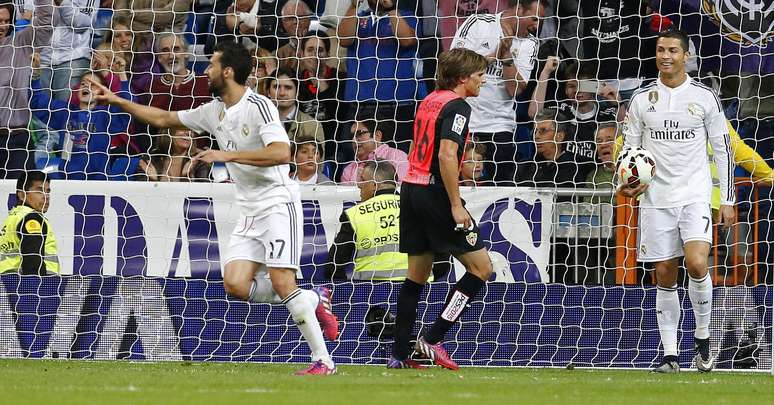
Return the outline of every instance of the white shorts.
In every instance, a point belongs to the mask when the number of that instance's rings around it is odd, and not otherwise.
[[[303,241],[303,212],[301,204],[297,202],[278,205],[258,216],[241,216],[230,238],[229,246],[226,253],[224,264],[234,260],[245,260],[263,264],[267,267],[282,268],[290,268],[298,271],[300,267],[301,250]]]
[[[712,244],[712,217],[710,204],[698,202],[681,207],[667,208],[639,208],[638,260],[642,262],[658,262],[684,256],[683,246],[690,241],[705,241]]]

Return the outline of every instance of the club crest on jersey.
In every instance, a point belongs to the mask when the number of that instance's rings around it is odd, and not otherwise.
[[[659,98],[658,91],[650,91],[648,95],[648,99],[651,104],[655,104],[657,103]]]
[[[477,242],[478,236],[477,232],[470,232],[465,236],[466,240],[471,246],[475,246],[476,242]]]
[[[645,245],[641,245],[640,248],[640,252],[643,256],[644,255],[647,253],[647,249],[646,249]]]
[[[455,117],[453,123],[452,131],[458,134],[459,135],[461,135],[465,125],[467,118],[464,116],[460,114],[455,114]]]
[[[622,131],[623,133],[627,133],[629,130],[629,123],[630,121],[629,116],[630,115],[626,114],[622,124]]]
[[[250,132],[250,131],[247,125],[245,123],[242,128],[242,135],[246,137],[249,136]]]
[[[694,103],[689,103],[687,107],[687,111],[690,116],[699,120],[703,120],[704,118],[704,113],[699,105]]]

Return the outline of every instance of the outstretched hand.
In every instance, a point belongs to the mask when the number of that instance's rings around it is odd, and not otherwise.
[[[98,102],[102,103],[113,104],[124,99],[122,99],[105,86],[100,83],[89,76],[88,76],[83,79],[87,81],[91,89],[92,97]]]

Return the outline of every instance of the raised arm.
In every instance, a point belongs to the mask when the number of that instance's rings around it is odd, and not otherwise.
[[[411,47],[417,44],[416,32],[415,27],[417,23],[417,19],[414,17],[408,17],[401,16],[397,9],[388,12],[387,14],[390,19],[390,24],[393,30],[393,32],[399,43],[399,47]]]
[[[529,104],[528,111],[528,115],[530,118],[534,118],[538,111],[542,109],[545,102],[548,82],[551,78],[551,74],[555,71],[560,60],[554,56],[549,56],[539,76],[535,90]]]
[[[337,29],[337,34],[340,46],[348,47],[354,43],[357,35],[357,8],[358,0],[352,0],[351,4],[346,13],[340,20]]]

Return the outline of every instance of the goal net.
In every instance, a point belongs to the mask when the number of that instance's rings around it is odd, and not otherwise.
[[[342,212],[360,201],[358,165],[377,158],[393,162],[400,176],[411,141],[416,107],[433,88],[439,52],[461,45],[492,57],[485,75],[489,86],[473,104],[473,147],[466,150],[461,174],[462,195],[490,253],[495,273],[446,337],[445,348],[461,366],[648,368],[659,362],[662,352],[655,310],[656,284],[650,267],[637,261],[638,202],[614,195],[615,144],[632,92],[656,79],[655,38],[660,30],[680,27],[691,36],[687,74],[718,92],[733,132],[738,223],[728,230],[715,225],[709,261],[713,284],[711,344],[719,369],[771,370],[774,251],[772,231],[773,140],[771,6],[735,0],[667,0],[643,2],[560,0],[541,2],[490,0],[305,1],[255,0],[178,2],[131,9],[131,2],[25,0],[0,7],[13,22],[0,41],[0,139],[3,143],[2,219],[17,203],[15,179],[22,170],[42,169],[53,179],[47,218],[56,238],[59,273],[32,277],[12,271],[0,274],[0,357],[43,358],[306,362],[310,353],[284,306],[243,302],[225,295],[222,278],[224,250],[240,215],[226,166],[201,164],[190,157],[207,148],[225,148],[208,135],[146,126],[117,108],[92,103],[93,90],[84,77],[101,82],[122,97],[170,111],[193,108],[211,100],[213,76],[207,77],[210,56],[220,41],[240,41],[254,54],[247,86],[274,101],[293,144],[292,176],[302,184],[304,236],[298,281],[302,289],[325,284],[334,290],[333,310],[341,322],[341,337],[327,345],[336,363],[384,364],[391,354],[399,280],[353,280],[353,260],[335,264],[332,254]],[[422,293],[415,336],[434,322],[450,290],[465,271],[458,261],[435,263],[438,271]],[[677,285],[682,309],[678,334],[681,366],[689,368],[693,354],[694,317],[687,291],[688,278],[681,263]],[[517,15],[511,51],[499,56],[499,34],[488,40],[511,12]],[[516,71],[522,83],[512,86],[502,75]]]

